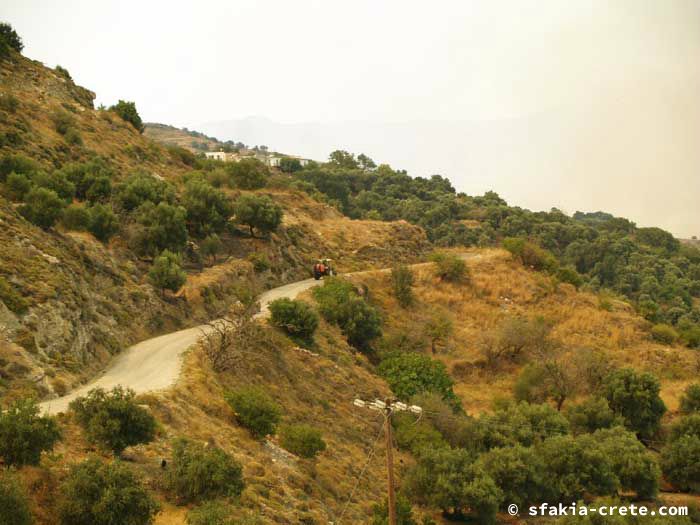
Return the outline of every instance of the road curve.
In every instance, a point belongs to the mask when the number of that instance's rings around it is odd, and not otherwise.
[[[207,325],[199,325],[142,341],[128,348],[116,357],[101,375],[87,384],[76,389],[67,395],[40,403],[40,409],[47,414],[55,414],[66,411],[70,402],[78,397],[83,396],[90,390],[94,388],[110,389],[118,385],[134,390],[137,394],[167,388],[175,382],[180,372],[182,361],[182,354],[199,340],[203,333],[211,328]],[[292,299],[302,292],[322,282],[310,278],[268,290],[259,296],[260,311],[255,317],[266,317],[269,313],[268,305],[274,300],[285,297]]]
[[[76,398],[84,395],[93,388],[110,389],[118,385],[134,390],[137,394],[167,388],[175,382],[180,372],[182,361],[182,354],[199,340],[203,332],[211,330],[207,324],[194,327],[155,337],[133,345],[117,356],[100,376],[83,386],[64,396],[40,403],[40,409],[46,414],[54,414],[66,411],[70,402]],[[311,278],[270,289],[259,296],[260,310],[255,317],[268,317],[270,302],[283,297],[294,299],[302,292],[323,282]],[[467,253],[459,256],[463,259],[475,259],[482,258],[480,254]],[[386,272],[391,269],[372,270]],[[355,275],[370,272],[356,272]]]

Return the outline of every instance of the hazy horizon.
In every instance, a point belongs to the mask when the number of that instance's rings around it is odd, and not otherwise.
[[[25,40],[25,55],[51,65],[67,66],[76,82],[97,92],[97,103],[112,104],[118,99],[135,100],[143,119],[209,132],[220,137],[318,158],[337,148],[364,153],[417,176],[439,173],[451,179],[459,190],[474,194],[493,188],[513,204],[532,209],[603,210],[630,218],[640,225],[657,225],[685,238],[700,233],[700,146],[700,1],[538,1],[442,2],[430,9],[418,2],[360,0],[351,4],[316,1],[215,1],[197,3],[129,2],[94,4],[84,0],[55,3],[44,0],[5,1],[2,18],[11,23]]]

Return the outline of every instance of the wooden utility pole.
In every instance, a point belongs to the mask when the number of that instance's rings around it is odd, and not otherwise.
[[[393,444],[391,418],[394,411],[407,411],[419,416],[422,414],[422,408],[415,405],[410,406],[404,403],[387,399],[385,401],[377,400],[370,402],[364,401],[360,399],[355,399],[353,403],[356,407],[366,408],[381,412],[385,419],[386,457],[386,461],[388,476],[387,490],[388,494],[387,500],[389,525],[397,525],[393,461]]]
[[[388,476],[388,513],[389,525],[397,525],[395,498],[394,476],[393,459],[393,451],[392,428],[391,418],[392,410],[392,401],[387,398],[386,403],[385,416],[386,420],[385,424],[386,444],[386,456]]]

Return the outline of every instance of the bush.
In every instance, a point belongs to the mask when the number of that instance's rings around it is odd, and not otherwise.
[[[29,305],[29,302],[20,294],[19,294],[5,278],[0,277],[0,301],[2,301],[9,310],[16,314],[20,315],[26,312]]]
[[[0,93],[0,109],[9,113],[15,113],[19,107],[20,104],[18,99],[13,95],[9,93]]]
[[[130,123],[139,133],[143,133],[144,129],[143,123],[137,110],[134,102],[130,102],[119,100],[117,104],[110,107],[109,110],[114,112],[125,121]]]
[[[119,222],[118,218],[109,205],[103,205],[98,203],[90,208],[90,218],[88,228],[91,233],[99,240],[106,243],[111,237],[119,231]]]
[[[116,386],[109,392],[99,389],[93,389],[84,397],[79,397],[70,403],[70,409],[74,412],[77,421],[85,431],[88,441],[120,455],[126,447],[152,441],[155,435],[156,423],[149,411],[139,406],[135,400],[135,393],[131,390]]]
[[[55,419],[48,416],[39,416],[39,406],[32,400],[17,400],[9,406],[7,410],[0,412],[0,455],[5,465],[21,466],[26,465],[38,465],[43,451],[51,451],[58,440],[62,437]]]
[[[300,163],[299,159],[287,157],[283,157],[280,161],[279,167],[282,172],[289,173],[293,173],[301,170],[302,168],[301,161]]]
[[[414,299],[412,287],[414,283],[414,276],[412,270],[406,265],[401,264],[393,267],[391,271],[391,275],[392,289],[395,297],[400,305],[405,308],[409,306],[413,303]]]
[[[281,446],[296,455],[305,458],[312,458],[326,449],[326,444],[319,429],[303,424],[297,425],[286,425],[281,428],[280,432]]]
[[[54,127],[55,131],[64,136],[68,133],[69,130],[73,129],[76,124],[75,118],[73,115],[62,109],[58,109],[54,111],[51,117]]]
[[[72,201],[75,194],[75,185],[66,177],[65,173],[60,170],[57,170],[49,174],[43,171],[36,172],[32,177],[32,181],[35,187],[40,188],[45,188],[53,191],[68,204]]]
[[[72,145],[83,146],[83,141],[82,136],[78,130],[74,128],[70,128],[65,132],[64,137],[68,144]]]
[[[663,344],[672,345],[678,339],[679,335],[675,329],[671,326],[667,324],[657,324],[652,327],[651,332],[652,338],[656,341]]]
[[[269,170],[265,164],[255,159],[242,159],[238,162],[230,163],[227,168],[232,184],[236,187],[247,190],[259,189],[265,186],[269,175]]]
[[[167,289],[175,293],[187,281],[187,275],[180,267],[180,256],[165,249],[155,260],[148,274],[149,280],[154,287],[160,289],[163,294]]]
[[[592,397],[578,404],[567,408],[566,415],[571,427],[571,431],[575,434],[592,433],[600,429],[605,429],[623,425],[624,421],[621,417],[616,415],[610,408],[606,399],[598,397]]]
[[[140,171],[129,176],[123,183],[118,186],[117,191],[116,200],[125,210],[130,211],[136,209],[144,203],[148,201],[154,204],[158,204],[161,202],[172,203],[175,199],[175,189],[168,183],[160,180],[144,172]]]
[[[684,436],[691,436],[700,437],[700,414],[694,414],[680,418],[674,425],[671,426],[669,440],[672,442],[679,439]]]
[[[556,276],[559,281],[573,285],[577,289],[582,285],[584,281],[581,275],[577,272],[575,268],[568,266],[560,267],[557,271]]]
[[[337,278],[326,278],[322,287],[315,287],[312,292],[319,306],[320,313],[328,321],[338,325],[346,336],[349,344],[362,351],[368,351],[371,342],[381,335],[381,321],[378,310],[370,305],[362,298],[358,296],[352,284],[347,281]]]
[[[503,493],[491,478],[481,469],[473,464],[473,458],[470,452],[462,449],[445,449],[426,451],[406,474],[404,480],[407,492],[416,502],[425,505],[440,508],[446,516],[452,514],[459,519],[466,510],[474,515],[478,523],[495,523],[496,512],[503,499]]]
[[[5,155],[0,160],[0,182],[4,182],[9,174],[14,172],[15,173],[25,175],[30,179],[40,169],[40,165],[34,160],[15,153],[14,155]]]
[[[60,488],[61,498],[58,505],[58,513],[61,525],[111,525],[115,524],[150,525],[160,506],[150,495],[138,478],[124,465],[119,462],[109,464],[95,458],[91,458],[71,468],[69,475]]]
[[[605,396],[611,409],[617,414],[623,417],[628,428],[634,431],[642,438],[651,438],[658,430],[661,418],[666,411],[666,406],[659,396],[660,386],[658,380],[650,373],[638,373],[632,369],[625,368],[614,371],[605,378],[604,388]]]
[[[700,492],[700,436],[694,435],[685,435],[673,441],[662,450],[661,462],[664,475],[677,489],[684,491]]]
[[[524,402],[518,403],[508,403],[498,407],[492,415],[484,414],[477,420],[478,440],[480,447],[487,449],[517,445],[530,446],[537,444],[550,437],[567,434],[569,430],[569,424],[565,417],[549,404],[531,404]]]
[[[223,231],[232,212],[231,204],[223,192],[211,186],[207,181],[193,180],[186,184],[183,200],[183,204],[187,212],[187,221],[193,235],[202,236]]]
[[[464,260],[457,256],[445,253],[435,253],[429,258],[435,265],[436,276],[444,281],[455,282],[455,283],[469,281],[470,277],[469,271]]]
[[[249,430],[254,437],[259,438],[263,438],[268,435],[274,434],[281,415],[281,410],[278,404],[263,390],[257,387],[251,386],[238,388],[226,394],[225,398],[227,402],[235,412],[235,417],[240,424]]]
[[[270,321],[274,326],[284,329],[287,333],[293,336],[297,336],[308,340],[312,338],[314,333],[318,326],[319,318],[315,311],[306,303],[302,301],[285,298],[280,298],[269,304],[269,309],[271,314]]]
[[[537,245],[523,238],[518,237],[516,238],[511,237],[503,239],[502,246],[507,250],[524,265],[539,271],[547,271],[552,272],[557,270],[558,264],[557,260],[551,253]],[[561,275],[574,277],[571,273],[566,271]]]
[[[257,252],[253,252],[247,256],[247,260],[253,265],[253,268],[256,273],[261,273],[266,271],[271,268],[271,264],[267,256],[263,253]]]
[[[251,236],[254,237],[254,232],[256,229],[262,233],[265,234],[275,231],[281,223],[283,214],[281,207],[276,204],[267,196],[249,195],[242,195],[236,202],[234,206],[236,220],[240,223],[247,225],[249,227]]]
[[[31,525],[34,521],[31,514],[28,499],[23,489],[15,477],[7,471],[0,473],[0,522],[4,525]]]
[[[69,230],[82,231],[87,230],[90,225],[90,212],[87,207],[81,204],[72,204],[64,210],[61,221],[64,226]]]
[[[19,208],[19,213],[32,223],[41,228],[47,230],[53,226],[62,215],[65,203],[54,191],[44,188],[34,188],[26,196],[26,203]]]
[[[453,382],[449,376],[443,363],[419,353],[395,353],[390,355],[381,362],[378,368],[378,373],[385,378],[393,393],[400,399],[405,401],[410,399],[417,394],[432,392],[438,394],[454,408],[461,406],[459,400],[452,390]]]
[[[241,465],[223,450],[213,447],[206,447],[202,444],[184,439],[176,439],[173,448],[172,464],[168,474],[168,486],[181,502],[192,502],[221,497],[235,497],[240,495],[244,487]]]
[[[200,252],[202,256],[208,258],[214,263],[216,262],[217,254],[221,251],[222,247],[222,242],[217,234],[214,233],[209,235],[201,242],[200,247]]]
[[[686,414],[700,413],[700,384],[696,383],[687,387],[680,401],[680,409],[681,413]]]
[[[203,504],[188,511],[186,519],[187,525],[239,525],[242,523],[231,517],[231,508],[226,504],[220,501],[206,501]]]
[[[396,498],[395,510],[396,516],[396,525],[419,525],[419,523],[414,519],[411,505],[408,499],[401,494],[398,494]],[[368,525],[390,525],[388,519],[388,502],[386,499],[380,504],[374,504],[372,511],[372,520]]]
[[[185,246],[188,238],[186,222],[186,210],[179,206],[174,206],[161,201],[157,206],[148,201],[137,209],[138,226],[132,240],[135,251],[140,254],[153,256],[165,250],[172,252],[180,252]]]
[[[448,448],[449,445],[439,430],[438,430],[430,423],[426,421],[421,421],[417,423],[414,416],[406,414],[397,414],[391,418],[395,429],[395,437],[398,448],[402,450],[409,450],[414,456],[419,457],[424,451],[435,450],[439,448]]]
[[[22,201],[32,188],[32,183],[26,175],[12,172],[7,176],[6,185],[7,194],[10,199],[17,201]]]

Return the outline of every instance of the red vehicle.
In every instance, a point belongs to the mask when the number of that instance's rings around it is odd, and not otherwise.
[[[332,267],[332,260],[326,258],[324,259],[320,259],[314,264],[313,269],[313,275],[315,280],[318,280],[325,276],[331,276],[336,275]]]

